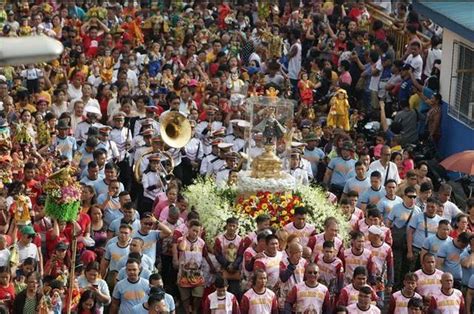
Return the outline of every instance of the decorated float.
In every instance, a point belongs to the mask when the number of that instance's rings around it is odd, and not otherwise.
[[[246,112],[246,120],[251,124],[245,134],[247,146],[245,149],[247,160],[246,164],[238,174],[236,180],[230,180],[226,186],[217,186],[213,180],[209,178],[199,179],[184,192],[190,205],[198,211],[206,232],[206,240],[208,244],[212,244],[216,236],[223,232],[226,219],[232,217],[239,218],[239,234],[243,235],[256,230],[255,218],[263,213],[271,216],[271,227],[278,230],[291,221],[296,207],[305,207],[309,209],[307,222],[315,225],[318,231],[322,231],[325,220],[329,217],[334,217],[343,225],[340,235],[345,238],[347,234],[347,220],[339,209],[328,201],[327,193],[318,187],[306,186],[299,183],[289,173],[289,158],[291,151],[294,103],[289,100],[277,97],[277,91],[270,89],[266,96],[251,97],[245,100]],[[263,141],[256,141],[257,136],[263,137]]]

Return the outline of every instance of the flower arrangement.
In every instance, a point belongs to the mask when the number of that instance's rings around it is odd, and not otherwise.
[[[46,182],[44,188],[47,195],[45,209],[47,215],[62,221],[72,221],[76,219],[80,207],[81,187],[79,184],[71,175],[74,171],[69,168],[63,168],[50,176]]]
[[[239,198],[235,207],[236,211],[254,218],[262,214],[268,214],[271,218],[271,226],[276,229],[281,228],[289,222],[294,216],[294,207],[305,206],[298,194],[290,192],[274,192],[276,193],[258,191],[256,194],[246,198]]]
[[[104,20],[107,16],[107,9],[103,7],[97,7],[94,7],[88,10],[87,14],[86,14],[88,19],[95,18],[99,19],[100,20]]]
[[[266,212],[271,218],[271,223],[273,228],[277,229],[281,228],[292,220],[295,207],[304,206],[310,209],[306,222],[314,225],[318,231],[322,231],[325,220],[329,217],[334,217],[341,223],[340,236],[347,239],[349,226],[340,210],[328,202],[325,192],[319,188],[306,186],[298,186],[294,191],[280,192],[256,191],[250,195],[240,196],[234,187],[217,187],[213,179],[198,179],[194,184],[189,186],[184,193],[190,205],[198,211],[205,230],[205,241],[211,245],[218,234],[224,231],[225,222],[228,217],[236,217],[239,221],[239,235],[244,235],[256,229],[255,217]]]

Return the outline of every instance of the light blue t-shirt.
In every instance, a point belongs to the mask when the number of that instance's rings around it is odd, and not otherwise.
[[[70,162],[73,158],[74,153],[77,149],[77,145],[75,137],[67,136],[65,138],[61,138],[57,137],[56,140],[56,148],[60,151],[62,156],[66,156]]]
[[[165,293],[164,301],[165,301],[167,308],[170,312],[174,311],[176,310],[175,303],[173,297],[169,294]],[[133,313],[136,314],[147,314],[149,313],[148,309],[145,308],[143,304],[140,304],[133,307]]]
[[[412,246],[416,248],[421,249],[425,240],[430,236],[435,235],[437,231],[438,227],[439,221],[444,219],[436,214],[433,218],[428,217],[425,213],[420,213],[422,214],[418,214],[411,219],[408,226],[414,230],[413,241]],[[425,222],[425,215],[426,217],[426,225]]]
[[[404,227],[406,225],[412,211],[413,211],[412,218],[411,216],[410,220],[418,214],[422,212],[421,211],[416,205],[412,208],[408,208],[404,205],[403,201],[402,203],[398,204],[395,205],[392,210],[389,214],[387,218],[395,227],[400,228]]]
[[[462,267],[462,284],[464,285],[468,285],[470,280],[470,279],[474,273],[474,268],[471,267],[471,268]],[[471,254],[472,251],[471,250],[466,248],[462,253],[460,256],[460,258],[461,262],[464,258],[468,258]]]
[[[107,244],[104,257],[108,262],[109,260],[109,265],[108,269],[111,271],[117,271],[117,272],[121,269],[117,266],[120,260],[123,256],[128,256],[129,252],[129,244],[125,247],[120,247],[117,240],[114,241],[111,241]]]
[[[356,160],[352,159],[345,160],[341,157],[335,157],[329,162],[328,169],[332,170],[331,181],[330,179],[330,184],[335,185],[340,187],[344,187],[346,182],[351,178],[355,176],[355,166]]]
[[[356,191],[359,195],[359,197],[368,189],[371,187],[370,181],[370,177],[366,177],[362,180],[361,180],[356,176],[354,177],[349,179],[344,186],[343,193],[347,194],[351,191]]]
[[[151,271],[143,267],[140,273],[140,277],[144,279],[148,280],[151,275]],[[126,269],[127,268],[123,267],[119,270],[117,278],[118,281],[125,279],[126,279]]]
[[[109,288],[105,280],[101,279],[97,279],[94,284],[97,284],[99,292],[110,297],[110,293]],[[85,289],[91,286],[91,285],[84,276],[80,276],[78,279],[78,285],[80,289]],[[100,313],[103,313],[103,309],[104,305],[103,303],[98,302],[98,309]]]
[[[397,196],[396,195],[394,199],[390,199],[385,196],[377,203],[377,208],[379,209],[383,216],[383,220],[385,221],[387,219],[388,215],[392,210],[394,206],[403,202],[403,200],[399,197]]]
[[[133,234],[132,238],[140,238],[144,241],[143,254],[147,255],[153,261],[153,265],[154,265],[156,258],[157,246],[159,245],[160,235],[160,231],[156,230],[151,230],[147,235],[141,234],[140,230],[136,230]]]
[[[309,150],[305,148],[304,152],[304,156],[313,157],[318,157],[320,161],[324,158],[325,154],[324,153],[320,148],[316,147],[312,150]],[[313,175],[313,177],[316,177],[318,168],[318,162],[310,162]]]
[[[81,160],[80,158],[79,166],[81,170],[81,174],[82,172],[82,170],[86,169],[89,162],[92,161],[93,161],[93,152],[87,152],[85,148],[85,146],[81,146],[78,151],[81,155]]]
[[[120,226],[123,222],[122,223],[123,215],[122,217],[114,219],[110,224],[107,230],[114,233],[114,236],[118,236],[119,232]],[[133,228],[132,232],[140,229],[141,225],[140,226],[140,222],[138,219],[134,219],[131,223],[127,223]]]
[[[460,257],[464,249],[459,248],[454,245],[454,239],[442,245],[437,254],[437,257],[442,258],[444,261],[442,265],[442,269],[444,272],[448,272],[452,274],[455,280],[462,280],[462,269],[460,261]]]
[[[147,301],[150,288],[148,280],[141,278],[136,282],[131,282],[127,279],[120,280],[116,285],[113,292],[113,298],[120,301],[119,314],[128,314],[133,313],[133,307],[138,304],[142,304]]]
[[[103,179],[104,178],[100,178],[100,176],[95,180],[93,180],[89,179],[87,175],[83,177],[81,175],[80,183],[94,187],[96,183]],[[94,190],[95,192],[95,187]],[[86,169],[87,171],[87,168]]]
[[[150,257],[148,255],[142,254],[141,259],[141,265],[143,269],[146,269],[150,271],[151,272],[153,272],[154,268],[154,264]],[[119,260],[118,265],[119,269],[121,269],[125,267],[128,259],[129,259],[129,256],[124,256]]]
[[[98,180],[99,181],[104,179],[105,177],[105,167],[102,167],[102,169],[99,169]],[[88,173],[88,167],[85,167],[81,173],[80,177],[82,182],[82,179],[86,177],[87,177]]]
[[[96,195],[107,194],[108,192],[109,185],[104,182],[106,181],[102,180],[99,180],[101,181],[95,183],[94,187],[96,192]],[[119,193],[123,191],[124,191],[124,187],[122,183],[120,181],[119,184]]]
[[[381,187],[377,190],[373,189],[372,186],[368,189],[359,197],[358,202],[358,206],[359,208],[361,204],[367,204],[365,205],[371,204],[375,205],[385,196],[386,192],[384,187]]]
[[[443,239],[439,238],[437,234],[434,235],[430,236],[424,240],[423,246],[422,248],[426,250],[428,252],[436,256],[441,246],[453,240],[452,239],[449,235],[446,239]]]

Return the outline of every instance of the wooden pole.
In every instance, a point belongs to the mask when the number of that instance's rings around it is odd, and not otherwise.
[[[71,252],[72,256],[71,257],[71,265],[69,277],[69,283],[67,299],[66,306],[67,304],[67,314],[71,314],[72,302],[72,297],[74,285],[75,277],[76,252],[77,248],[77,236],[74,236],[72,241]]]

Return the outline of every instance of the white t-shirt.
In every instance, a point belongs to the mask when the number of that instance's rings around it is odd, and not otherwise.
[[[9,249],[5,248],[6,249],[0,250],[0,266],[7,266],[9,263],[10,256],[10,252]]]
[[[434,48],[430,48],[427,55],[425,68],[424,71],[425,76],[429,77],[430,75],[431,77],[431,73],[434,63],[435,60],[440,59],[441,61],[442,56],[442,52],[441,47],[436,47]]]
[[[18,244],[17,243],[19,258],[20,263],[23,263],[25,259],[30,257],[36,260],[37,262],[39,259],[37,246],[33,243],[31,243],[26,246],[22,246]]]
[[[415,77],[417,80],[421,80],[422,73],[423,69],[423,60],[420,54],[414,57],[411,53],[404,62],[410,64],[413,68],[413,72]]]
[[[381,75],[383,70],[383,67],[382,62],[380,57],[377,62],[375,64],[376,69],[379,71],[379,75],[375,76],[371,76],[369,86],[369,90],[372,91],[378,91],[379,84]]]
[[[296,55],[292,58],[289,60],[288,69],[288,76],[290,79],[297,80],[301,69],[302,55],[302,48],[301,43],[298,41],[292,45],[290,49],[290,51],[296,47],[297,51]]]
[[[68,99],[70,100],[74,99],[78,99],[82,98],[82,86],[79,88],[78,89],[76,88],[71,84],[69,84],[68,87],[67,91]]]

